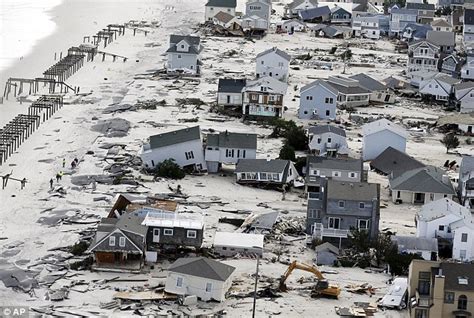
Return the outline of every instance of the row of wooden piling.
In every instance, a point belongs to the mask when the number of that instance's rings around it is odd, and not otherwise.
[[[53,114],[63,106],[63,100],[62,96],[57,96],[43,95],[28,108],[28,114],[22,114],[18,115],[7,124],[0,130],[0,165],[2,165],[31,134],[38,128],[40,124],[51,118]]]

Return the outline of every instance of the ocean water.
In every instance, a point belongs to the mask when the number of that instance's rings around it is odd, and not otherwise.
[[[0,0],[0,72],[10,66],[30,53],[35,44],[45,37],[54,32],[56,26],[50,14],[51,9],[60,4],[63,0]]]

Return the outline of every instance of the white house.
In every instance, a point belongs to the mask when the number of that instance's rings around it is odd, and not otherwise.
[[[303,119],[325,119],[336,120],[336,114],[338,91],[326,81],[322,80],[317,80],[300,88],[300,97],[298,114],[298,118]]]
[[[194,295],[204,301],[214,300],[219,301],[225,300],[225,295],[232,284],[232,275],[236,268],[211,259],[200,257],[191,257],[189,258],[180,258],[169,267],[165,285],[165,291],[169,293],[180,295]]]
[[[441,75],[441,73],[437,71],[419,70],[418,71],[414,71],[408,74],[408,76],[410,80],[410,85],[411,85],[418,88],[424,85],[424,83],[437,76]]]
[[[219,79],[218,85],[217,96],[217,104],[220,106],[237,106],[242,107],[243,99],[243,95],[242,91],[246,85],[246,79],[230,79],[224,78],[226,79]]]
[[[328,82],[334,89],[338,91],[337,105],[348,107],[353,107],[368,106],[369,104],[371,92],[361,86],[360,82],[357,80],[336,75],[337,76],[329,76]]]
[[[472,48],[472,45],[474,41],[474,9],[467,7],[469,8],[464,8],[464,14],[463,19],[464,17],[463,26],[464,24],[463,31],[463,42],[465,47],[468,48]]]
[[[472,217],[470,221],[464,220],[460,220],[455,222],[450,225],[453,233],[453,243],[452,258],[457,260],[464,261],[469,261],[469,262],[474,260],[474,225]]]
[[[166,67],[168,73],[179,73],[181,72],[192,75],[200,75],[200,53],[203,49],[200,43],[200,37],[194,36],[170,35],[170,45],[167,51],[166,51],[168,59]]]
[[[443,75],[437,76],[426,81],[420,87],[419,91],[422,95],[431,97],[437,101],[444,102],[448,102],[450,98],[454,92],[454,85],[460,82],[460,80],[444,74]]]
[[[467,80],[474,80],[474,55],[470,53],[468,53],[466,59],[466,63],[462,66],[461,71],[461,78]]]
[[[401,236],[397,235],[392,237],[392,241],[396,243],[400,254],[415,254],[420,256],[426,260],[434,260],[434,261],[438,259],[438,242],[437,238],[423,238],[411,236]]]
[[[470,156],[463,156],[459,169],[458,188],[458,193],[461,204],[470,209],[474,213],[474,157]]]
[[[363,133],[363,161],[374,159],[389,147],[396,149],[404,153],[406,149],[406,141],[408,134],[405,129],[398,125],[393,123],[385,118],[366,124],[362,127]]]
[[[244,255],[255,256],[257,255],[261,257],[263,253],[264,235],[262,234],[239,233],[237,232],[216,232],[214,238],[213,247],[216,254],[223,256],[233,256],[237,254]]]
[[[237,183],[248,184],[260,184],[281,185],[292,184],[299,176],[298,172],[291,161],[287,160],[273,159],[275,160],[259,159],[242,159],[237,162],[235,172]]]
[[[286,5],[285,8],[284,16],[288,18],[297,18],[300,11],[314,8],[318,7],[318,1],[316,0],[294,0],[294,1]]]
[[[421,41],[416,41],[410,44],[408,50],[408,62],[407,69],[408,73],[420,70],[434,71],[438,71],[438,62],[440,55],[440,46],[430,42],[426,40],[419,40]]]
[[[259,53],[256,57],[256,77],[258,78],[267,76],[272,77],[279,80],[283,82],[287,82],[288,78],[288,72],[291,56],[285,52],[275,47]]]
[[[271,5],[271,1],[259,0],[253,0],[246,2],[246,7],[245,14],[242,19],[242,29],[252,31],[252,30],[264,32],[268,29],[270,25]]]
[[[453,30],[451,23],[450,23],[444,19],[440,18],[440,19],[433,20],[431,23],[432,29],[436,31],[452,32]]]
[[[285,96],[287,88],[287,84],[272,77],[267,76],[251,81],[247,81],[246,85],[243,90],[243,95],[242,114],[250,116],[277,117],[282,117],[283,111],[284,96]]]
[[[346,134],[345,130],[336,126],[328,125],[319,125],[317,126],[312,126],[308,128],[308,136],[309,140],[308,145],[311,152],[316,154],[320,156],[344,156],[349,154],[349,149],[346,138]]]
[[[407,203],[412,204],[423,204],[443,198],[448,198],[452,199],[455,194],[455,192],[450,180],[443,170],[433,166],[427,166],[406,171],[397,176],[389,176],[389,186],[391,193],[393,202]]]
[[[460,113],[470,113],[474,112],[474,82],[468,81],[469,82],[464,82],[454,85],[454,91],[455,97],[460,107]]]
[[[200,126],[190,127],[174,131],[154,135],[149,138],[149,143],[144,144],[142,152],[140,155],[145,166],[150,169],[154,168],[161,162],[168,159],[173,159],[179,166],[199,171],[207,170],[203,152],[203,148],[201,139]]]
[[[226,131],[224,132],[208,134],[207,137],[205,152],[205,159],[207,164],[208,172],[218,172],[222,164],[236,164],[239,159],[256,159],[257,139],[257,134],[239,133]]]
[[[387,34],[389,30],[389,16],[381,14],[371,15],[373,14],[360,15],[354,13],[352,17],[352,27],[353,35],[357,37],[363,37],[371,39],[377,40],[383,35]],[[383,6],[382,8],[382,14],[383,12]]]
[[[283,21],[278,25],[277,26],[277,33],[280,29],[280,31],[291,33],[296,32],[302,32],[306,31],[306,24],[296,19],[291,19],[293,20],[287,20]]]
[[[213,21],[213,17],[218,13],[220,12],[224,12],[229,14],[233,16],[235,16],[236,12],[235,13],[237,0],[208,0],[208,1],[205,6],[205,21]]]

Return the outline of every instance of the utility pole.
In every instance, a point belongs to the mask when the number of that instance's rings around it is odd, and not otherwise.
[[[257,256],[257,261],[255,279],[254,290],[253,303],[252,318],[255,318],[256,303],[257,291],[258,278],[259,268],[259,260],[260,258],[258,254]]]

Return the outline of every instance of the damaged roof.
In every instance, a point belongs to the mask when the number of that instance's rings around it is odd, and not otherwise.
[[[387,175],[393,173],[393,176],[397,176],[406,171],[418,168],[425,167],[425,165],[407,154],[396,149],[391,147],[388,147],[378,156],[373,160],[370,163],[371,168],[381,172]]]
[[[174,145],[185,142],[195,140],[200,140],[201,137],[199,125],[194,127],[186,128],[178,130],[151,136],[150,139],[150,148],[153,149]]]
[[[171,265],[168,270],[171,272],[179,273],[197,277],[206,278],[219,281],[226,281],[232,274],[235,270],[235,267],[227,265],[223,263],[210,259],[202,257],[191,257],[189,258],[180,258]]]
[[[237,3],[237,0],[208,0],[208,1],[205,6],[214,7],[220,7],[235,8]]]
[[[241,93],[243,88],[246,86],[246,79],[229,79],[223,78],[225,79],[219,79],[218,86],[218,92],[229,93]]]
[[[455,35],[453,32],[441,31],[437,31],[429,30],[426,35],[426,39],[431,42],[438,45],[443,46],[455,46]]]
[[[421,209],[417,214],[417,219],[428,222],[432,221],[450,214],[455,215],[462,219],[471,219],[471,213],[469,209],[459,204],[448,198],[442,198],[423,205]]]
[[[299,17],[303,20],[311,20],[317,18],[319,18],[324,16],[328,16],[332,13],[331,12],[328,6],[321,6],[323,7],[318,7],[300,11],[299,13]]]
[[[325,133],[332,133],[336,134],[340,136],[346,137],[346,133],[344,129],[336,126],[330,125],[319,125],[315,126],[311,126],[307,129],[309,134],[318,135]]]
[[[411,236],[399,236],[397,235],[392,238],[393,241],[397,243],[398,249],[399,252],[403,252],[408,250],[411,251],[429,251],[438,252],[438,242],[437,238],[427,238]]]
[[[344,158],[335,158],[316,156],[308,156],[307,159],[308,165],[312,168],[340,169],[343,170],[362,172],[363,168],[363,163],[362,159]]]
[[[462,263],[454,263],[442,262],[440,265],[440,269],[442,270],[442,274],[445,278],[444,289],[448,291],[474,291],[474,267],[472,264]]]
[[[372,92],[375,91],[382,91],[386,90],[386,85],[364,73],[360,73],[349,77],[350,78],[358,81],[362,87]]]

